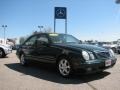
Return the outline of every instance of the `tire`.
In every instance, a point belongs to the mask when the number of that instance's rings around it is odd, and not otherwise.
[[[71,76],[72,74],[72,65],[70,64],[70,60],[69,62],[66,58],[61,58],[58,63],[57,65],[59,73],[61,76],[66,78]]]
[[[117,51],[118,50],[114,47],[110,48],[112,49],[115,54]]]
[[[26,66],[28,64],[26,58],[25,60],[25,55],[23,54],[21,54],[20,59],[20,63],[22,66]]]
[[[118,54],[120,54],[120,50],[118,50]]]
[[[4,50],[2,49],[0,49],[0,58],[4,58],[6,56]]]

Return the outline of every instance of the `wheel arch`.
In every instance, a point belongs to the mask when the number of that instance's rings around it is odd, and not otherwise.
[[[2,57],[6,55],[4,50],[1,46],[0,48],[3,52],[4,55]]]
[[[5,52],[3,48],[1,46],[0,49]]]
[[[71,62],[71,56],[70,55],[62,54],[60,55],[59,55],[56,62],[56,66],[59,71],[60,75],[61,75],[66,78],[68,78],[72,75],[74,71],[73,66]],[[59,66],[59,61],[63,59],[65,59],[69,62],[71,69],[70,67],[70,71],[68,75],[63,75],[60,73]]]
[[[70,60],[70,56],[66,54],[62,54],[58,56],[56,60],[56,64],[58,64],[58,63],[61,58],[65,58],[69,60]]]

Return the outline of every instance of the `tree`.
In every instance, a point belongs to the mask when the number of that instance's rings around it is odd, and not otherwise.
[[[52,33],[52,30],[49,26],[48,28],[44,28],[44,31],[42,32],[48,33]]]
[[[44,28],[44,30],[42,31],[36,31],[38,30],[33,31],[32,35],[33,33],[33,35],[39,33],[52,33],[52,30],[49,26],[48,28]]]
[[[36,30],[37,31],[33,31],[32,34],[33,35],[34,35],[42,32],[39,32]]]
[[[19,41],[21,45],[26,39],[25,37],[20,37],[20,41]]]
[[[120,4],[120,0],[116,0],[116,3],[119,4]]]

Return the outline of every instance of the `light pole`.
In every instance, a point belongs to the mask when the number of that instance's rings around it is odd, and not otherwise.
[[[43,28],[43,26],[38,26],[38,27],[40,30],[41,33],[41,28]]]
[[[5,41],[6,37],[5,36],[5,32],[7,25],[2,25],[2,26],[4,30],[4,45],[6,42]]]

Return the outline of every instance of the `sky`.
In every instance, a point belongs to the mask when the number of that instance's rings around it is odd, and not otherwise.
[[[0,0],[0,38],[3,38],[3,29],[1,26],[3,25],[7,25],[6,32],[6,37],[9,38],[17,38],[23,36],[29,35],[34,31],[36,30],[39,31],[38,25],[41,26],[43,26],[45,28],[51,28],[53,32],[54,28],[54,7],[66,7],[67,9],[67,26],[68,34],[71,34],[81,40],[90,40],[107,41],[111,41],[115,40],[120,39],[120,4],[116,4],[115,1],[116,0]],[[61,19],[56,19],[56,32],[59,33],[64,33],[65,31],[65,20]]]

